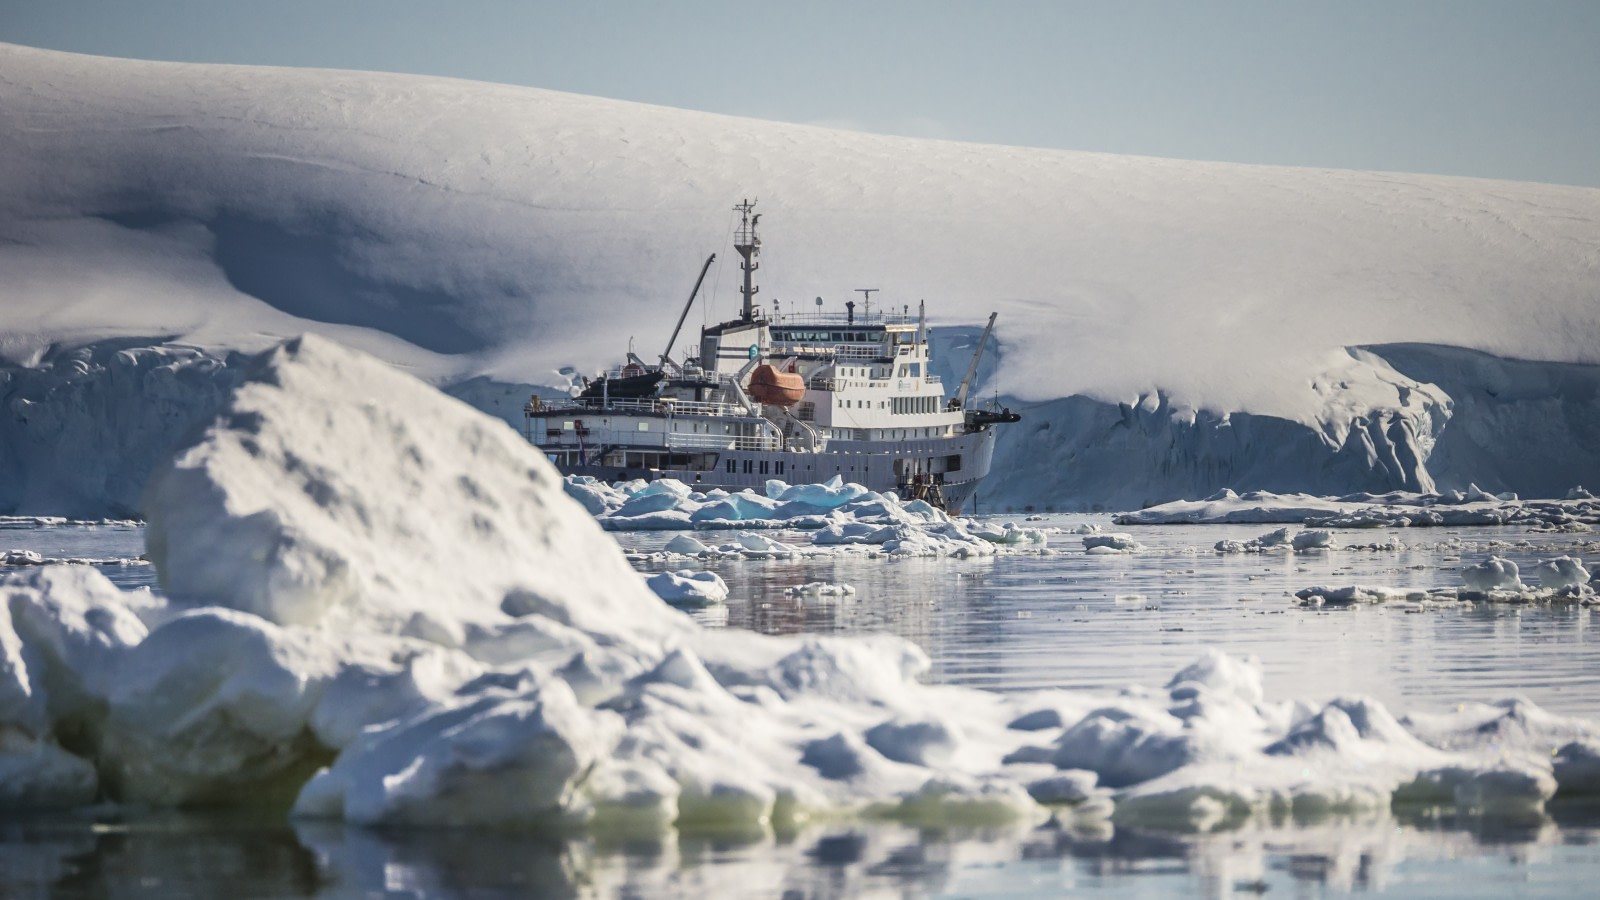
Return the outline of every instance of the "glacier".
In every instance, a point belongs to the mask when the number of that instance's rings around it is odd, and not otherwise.
[[[151,468],[221,406],[240,357],[309,331],[380,357],[518,426],[528,394],[557,395],[638,338],[646,350],[670,329],[699,260],[723,248],[733,201],[760,195],[770,236],[762,261],[762,301],[802,311],[817,296],[837,306],[860,284],[880,284],[891,309],[927,299],[947,383],[958,381],[981,320],[998,310],[997,352],[981,367],[978,392],[1026,415],[1003,433],[980,505],[1122,510],[1229,489],[1329,493],[1482,489],[1548,497],[1600,479],[1600,308],[1593,290],[1600,271],[1600,190],[1464,178],[1204,163],[879,136],[729,117],[516,87],[402,75],[119,60],[0,45],[0,462],[0,513],[124,516],[140,513]],[[731,307],[733,266],[716,267],[699,316],[715,319]]]

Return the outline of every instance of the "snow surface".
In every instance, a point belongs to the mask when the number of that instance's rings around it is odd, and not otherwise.
[[[366,349],[515,422],[526,392],[614,362],[631,335],[645,346],[668,333],[697,263],[713,250],[722,256],[700,316],[726,317],[735,299],[726,244],[732,203],[756,195],[764,212],[763,298],[806,309],[817,295],[837,309],[859,283],[883,284],[890,309],[927,299],[953,385],[978,322],[995,309],[1003,365],[986,364],[979,394],[1001,392],[1028,417],[1002,433],[990,502],[1128,508],[1230,488],[1331,493],[1464,487],[1467,481],[1539,494],[1600,478],[1596,277],[1600,272],[1600,190],[1446,177],[1205,163],[889,137],[696,113],[518,87],[399,75],[116,60],[0,45],[0,257],[7,416],[0,425],[0,509],[135,513],[144,475],[189,426],[211,415],[233,376],[179,382],[157,399],[95,358],[63,384],[61,353],[184,349],[217,361],[308,330]],[[110,435],[121,447],[71,438]],[[16,399],[55,407],[21,412]]]
[[[95,802],[250,805],[363,824],[585,826],[618,835],[676,829],[758,835],[820,814],[888,816],[923,826],[1041,820],[1048,812],[1202,831],[1283,814],[1314,818],[1398,803],[1500,817],[1538,808],[1557,792],[1594,793],[1595,722],[1547,714],[1528,703],[1461,707],[1455,715],[1405,721],[1360,696],[1316,704],[1268,700],[1259,663],[1211,652],[1176,674],[1163,690],[1135,688],[1110,696],[1058,691],[1010,695],[919,683],[928,658],[897,637],[780,637],[702,628],[654,595],[540,455],[492,420],[371,358],[308,335],[267,352],[250,366],[222,414],[156,476],[150,495],[149,554],[169,595],[120,590],[88,566],[38,566],[0,577],[0,791],[6,807],[72,808]]]

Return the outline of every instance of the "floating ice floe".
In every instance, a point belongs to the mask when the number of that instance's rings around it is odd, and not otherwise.
[[[1295,595],[1302,605],[1315,607],[1404,602],[1422,603],[1429,602],[1447,602],[1456,600],[1454,592],[1431,593],[1426,591],[1402,590],[1379,586],[1354,585],[1339,587],[1315,586],[1297,591]]]
[[[1217,542],[1214,548],[1217,553],[1262,553],[1280,551],[1306,552],[1330,548],[1332,541],[1332,533],[1325,530],[1307,530],[1291,534],[1290,528],[1282,528],[1259,536],[1248,541],[1225,540]]]
[[[650,576],[645,579],[650,590],[667,603],[679,606],[706,606],[721,603],[728,597],[729,589],[721,577],[710,571],[679,570],[675,572],[663,572]]]
[[[855,595],[856,589],[848,584],[838,584],[818,581],[789,587],[784,590],[787,595],[798,596],[839,597]]]
[[[1254,491],[1239,494],[1227,489],[1201,501],[1175,501],[1115,516],[1117,524],[1299,524],[1320,528],[1381,528],[1396,527],[1525,525],[1542,529],[1559,529],[1583,532],[1600,523],[1600,502],[1576,489],[1561,500],[1523,500],[1514,494],[1494,495],[1471,486],[1467,491],[1428,493],[1355,494],[1336,498]]]
[[[1044,529],[1019,526],[1013,523],[985,522],[964,519],[962,523],[968,532],[974,536],[993,543],[1007,545],[1029,543],[1044,544],[1047,540],[1047,534]]]
[[[135,519],[103,519],[93,520],[75,519],[53,516],[28,516],[0,515],[0,530],[14,530],[52,528],[71,526],[87,528],[107,527],[128,529],[140,527],[143,523]]]
[[[822,484],[790,485],[777,479],[767,481],[764,495],[748,489],[734,493],[719,489],[700,493],[674,479],[638,480],[605,485],[588,476],[568,476],[563,488],[593,514],[605,529],[623,531],[676,530],[736,530],[734,543],[670,542],[660,553],[665,556],[783,558],[830,553],[839,548],[859,548],[870,555],[905,556],[969,556],[994,554],[992,545],[1047,554],[1048,530],[952,517],[923,500],[903,501],[892,494],[879,494],[837,476]],[[781,528],[809,532],[807,544],[789,544],[762,537],[751,529]]]
[[[778,480],[767,481],[764,495],[749,489],[735,493],[720,489],[702,493],[675,479],[637,480],[606,485],[589,476],[569,476],[563,485],[568,494],[579,500],[608,530],[726,529],[820,527],[830,522],[876,519],[882,524],[911,522],[944,523],[949,517],[923,501],[903,502],[893,495],[876,493],[835,476],[826,483],[790,485]]]
[[[1467,589],[1483,592],[1496,591],[1520,591],[1522,587],[1517,564],[1513,561],[1493,556],[1479,564],[1463,568],[1461,574]]]
[[[1575,603],[1592,606],[1600,601],[1588,569],[1576,558],[1568,556],[1542,561],[1532,569],[1541,581],[1538,588],[1529,587],[1522,581],[1519,568],[1514,561],[1492,556],[1479,563],[1461,569],[1463,587],[1426,590],[1406,590],[1375,586],[1311,587],[1296,592],[1295,597],[1305,606],[1347,606],[1358,604],[1405,602],[1425,606],[1441,606],[1467,601],[1483,601],[1503,603]]]
[[[1590,571],[1582,564],[1581,560],[1570,556],[1563,556],[1553,559],[1540,561],[1533,569],[1534,576],[1538,578],[1541,587],[1553,590],[1588,585],[1591,581]]]
[[[1085,534],[1082,540],[1087,554],[1117,554],[1138,552],[1145,549],[1143,545],[1136,542],[1130,534],[1119,532]]]
[[[140,557],[55,557],[42,555],[36,551],[12,549],[0,553],[0,567],[14,567],[56,565],[123,566],[140,566],[149,565],[148,560]]]
[[[1555,792],[1597,791],[1595,722],[1546,714],[1526,705],[1407,725],[1371,699],[1347,698],[1327,703],[1267,702],[1258,663],[1210,651],[1159,691],[996,693],[920,682],[930,662],[919,648],[892,635],[781,637],[703,628],[655,596],[539,454],[510,429],[369,358],[307,336],[259,358],[211,427],[159,474],[150,487],[148,546],[166,594],[118,590],[94,567],[32,567],[0,578],[0,803],[8,810],[109,803],[234,805],[274,810],[293,797],[291,816],[371,824],[531,826],[627,833],[679,830],[756,836],[818,816],[886,816],[925,826],[1039,820],[1059,806],[1151,826],[1204,830],[1282,814],[1315,817],[1406,802],[1492,816],[1537,808]]]

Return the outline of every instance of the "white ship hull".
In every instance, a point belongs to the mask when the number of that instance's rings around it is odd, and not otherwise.
[[[700,491],[719,489],[735,492],[750,489],[762,494],[768,480],[777,479],[791,484],[824,482],[836,476],[877,492],[894,493],[904,497],[929,494],[948,510],[972,512],[969,502],[991,466],[996,434],[992,427],[967,434],[933,439],[890,442],[834,440],[825,451],[770,451],[729,449],[700,454],[701,466],[626,465],[630,460],[640,462],[660,452],[661,448],[645,445],[611,447],[605,457],[615,464],[565,462],[558,458],[554,461],[563,475],[586,475],[608,482],[640,479],[674,478]],[[942,470],[918,479],[938,462]]]

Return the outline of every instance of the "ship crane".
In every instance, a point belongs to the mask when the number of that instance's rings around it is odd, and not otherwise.
[[[998,313],[992,312],[985,328],[978,342],[968,369],[961,383],[957,394],[952,405],[956,409],[964,409],[971,385],[976,375],[987,340],[991,333]]]

